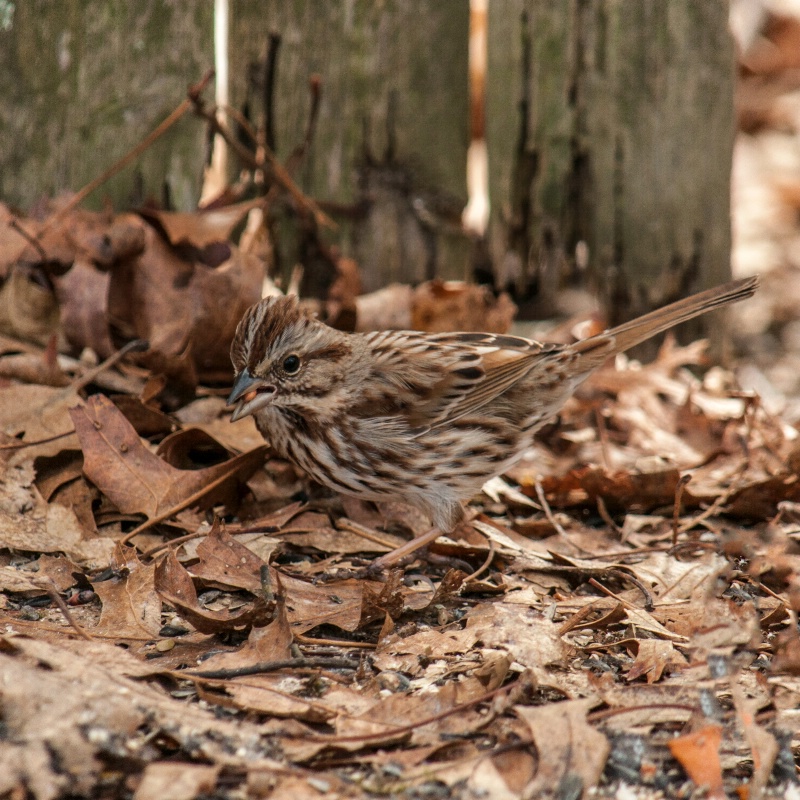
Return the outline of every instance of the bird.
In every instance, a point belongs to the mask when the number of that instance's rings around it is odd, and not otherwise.
[[[281,456],[330,489],[365,500],[398,500],[420,508],[432,520],[431,530],[401,548],[403,556],[453,530],[464,516],[464,502],[479,492],[486,481],[505,472],[530,447],[535,433],[557,414],[583,380],[612,357],[680,323],[754,295],[759,280],[755,277],[723,284],[678,301],[613,328],[570,344],[545,343],[511,335],[475,332],[439,333],[399,330],[347,333],[331,328],[303,309],[295,296],[269,296],[248,309],[238,325],[230,350],[236,377],[228,401],[232,422],[252,414],[259,432]],[[399,549],[378,559],[382,566],[392,565],[401,557]]]

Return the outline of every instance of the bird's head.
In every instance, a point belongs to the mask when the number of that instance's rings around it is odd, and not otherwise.
[[[301,309],[296,297],[268,297],[250,308],[239,323],[231,347],[231,358],[236,374],[234,385],[227,404],[236,406],[232,416],[234,421],[272,405],[301,406],[321,401],[341,382],[352,348],[346,335],[323,324]]]

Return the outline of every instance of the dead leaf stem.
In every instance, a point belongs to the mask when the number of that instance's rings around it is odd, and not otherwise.
[[[136,159],[188,112],[192,109],[200,95],[214,76],[215,70],[211,69],[206,72],[198,83],[190,87],[184,100],[154,129],[141,141],[125,155],[77,192],[69,201],[52,216],[46,220],[40,229],[38,236],[40,238],[46,230],[69,213],[94,191]]]
[[[360,665],[352,659],[332,657],[306,657],[285,659],[269,662],[261,662],[244,667],[194,672],[183,672],[175,673],[183,677],[187,677],[212,680],[225,680],[240,677],[273,672],[283,669],[339,669],[356,670]]]
[[[216,488],[236,474],[238,470],[238,464],[235,470],[230,470],[219,476],[197,491],[172,507],[150,519],[143,523],[119,540],[119,544],[126,544],[135,536],[191,506],[211,491]]]
[[[275,179],[291,196],[296,203],[319,225],[334,230],[339,227],[319,206],[316,202],[305,194],[296,184],[288,171],[278,159],[269,147],[261,145],[258,152],[269,166]],[[195,96],[186,99],[192,104],[195,114],[207,121],[212,132],[220,135],[247,167],[251,169],[263,169],[263,163],[235,137],[225,124],[218,119],[215,110],[206,108],[198,92]]]
[[[68,607],[58,592],[52,580],[50,579],[42,582],[43,587],[52,600],[57,606],[68,623],[76,632],[82,638],[89,641],[93,641],[94,637],[87,631],[82,628],[74,619]]]
[[[673,545],[676,545],[680,530],[679,526],[682,503],[682,498],[686,487],[691,480],[691,475],[686,474],[681,476],[676,487],[672,521],[673,531]]]

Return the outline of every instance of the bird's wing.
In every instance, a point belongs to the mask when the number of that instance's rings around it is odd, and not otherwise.
[[[501,395],[545,358],[562,352],[563,345],[545,344],[518,337],[479,333],[424,334],[415,332],[396,331],[366,334],[375,368],[358,404],[352,413],[403,418],[410,429],[420,433],[448,423],[475,412]]]
[[[428,425],[432,427],[443,426],[477,411],[499,397],[533,369],[544,358],[555,355],[564,350],[562,345],[538,342],[520,337],[490,334],[462,333],[437,337],[443,348],[451,347],[458,352],[471,351],[474,355],[474,360],[469,362],[460,361],[449,370],[444,381],[453,390],[441,392],[442,401]]]

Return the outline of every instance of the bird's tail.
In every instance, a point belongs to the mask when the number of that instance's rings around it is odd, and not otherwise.
[[[626,350],[672,327],[710,311],[751,297],[757,288],[760,279],[756,276],[727,283],[701,292],[646,314],[605,332],[576,343],[572,347],[578,355],[579,361],[585,364],[587,372],[600,365],[608,358]]]

